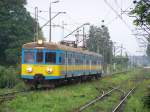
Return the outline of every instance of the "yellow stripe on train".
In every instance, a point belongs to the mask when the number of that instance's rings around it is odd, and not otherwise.
[[[89,66],[85,65],[68,65],[66,68],[66,65],[46,65],[42,64],[44,65],[39,64],[41,65],[35,64],[37,65],[31,64],[22,64],[22,68],[21,73],[23,75],[29,74],[27,75],[34,76],[36,74],[41,74],[45,76],[61,76],[65,74],[61,74],[61,71],[67,71],[65,70],[69,71],[73,71],[88,70],[94,70],[98,71],[102,69],[101,66],[94,66],[96,65],[91,66],[87,65]]]

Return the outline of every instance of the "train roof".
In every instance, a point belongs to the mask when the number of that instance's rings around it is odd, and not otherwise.
[[[43,44],[39,44],[36,42],[29,42],[31,43],[27,43],[23,45],[23,48],[28,49],[32,49],[36,48],[43,49],[44,48],[52,50],[59,50],[68,51],[75,52],[84,53],[90,55],[94,55],[102,57],[103,56],[97,53],[88,51],[89,50],[84,50],[81,48],[76,48],[69,46],[64,45],[62,44],[50,42],[44,42]]]

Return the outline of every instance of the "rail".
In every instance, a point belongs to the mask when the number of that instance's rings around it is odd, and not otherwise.
[[[84,110],[93,104],[102,99],[109,94],[113,92],[113,91],[118,89],[120,87],[115,87],[117,88],[114,88],[105,93],[104,90],[102,94],[103,95],[98,96],[97,98],[90,101],[84,105],[80,107],[80,108],[75,110],[75,112],[80,112]]]

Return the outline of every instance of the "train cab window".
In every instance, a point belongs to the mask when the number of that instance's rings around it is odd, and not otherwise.
[[[24,53],[24,63],[34,63],[34,51],[32,50],[25,50]]]
[[[46,60],[45,58],[46,63],[50,63],[55,64],[56,62],[56,53],[54,52],[46,52]]]
[[[43,61],[43,56],[44,58],[43,51],[39,50],[37,50],[36,55],[36,62],[38,63],[42,63]]]

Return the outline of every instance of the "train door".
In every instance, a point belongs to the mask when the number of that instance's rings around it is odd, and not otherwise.
[[[90,70],[90,75],[91,73],[92,67],[92,63],[91,56],[89,56],[89,60]]]
[[[68,52],[66,50],[65,55],[65,74],[67,78],[68,72]]]
[[[73,75],[75,75],[75,68],[76,70],[75,61],[75,53],[73,51],[72,56],[72,65],[73,69],[72,72],[73,70]]]

